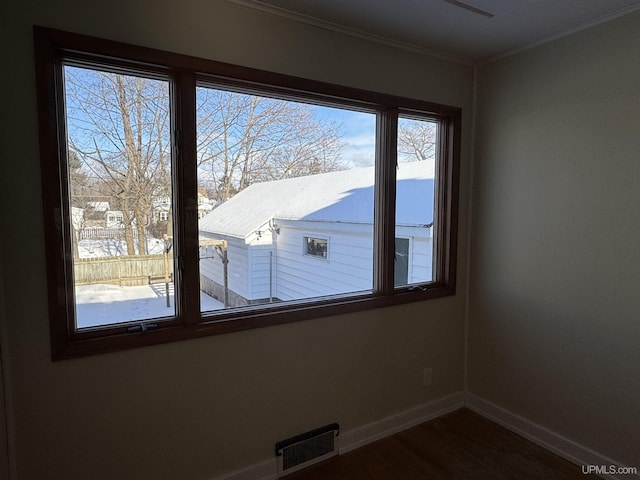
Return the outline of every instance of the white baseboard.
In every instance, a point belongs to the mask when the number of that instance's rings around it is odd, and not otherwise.
[[[531,421],[473,394],[459,392],[435,400],[354,429],[340,433],[338,440],[339,453],[343,454],[373,442],[454,411],[460,408],[465,407],[495,422],[575,464],[582,466],[591,465],[600,466],[623,465],[617,462]],[[276,480],[278,476],[276,459],[273,458],[244,469],[217,478],[217,480]],[[602,478],[609,480],[628,480],[640,477],[636,475],[623,475],[601,474]]]
[[[340,434],[339,439],[339,453],[343,454],[363,446],[451,412],[464,407],[464,392],[459,392],[418,406],[383,419]]]
[[[463,407],[465,397],[463,391],[429,402],[358,428],[340,433],[338,440],[339,453],[342,454],[391,435],[446,414]],[[217,478],[217,480],[274,480],[278,478],[277,465],[275,458],[254,465],[250,467]]]
[[[465,406],[471,410],[495,422],[573,463],[582,466],[594,465],[599,466],[624,466],[619,462],[617,462],[548,429],[532,422],[493,403],[468,392],[465,396]],[[601,474],[602,478],[614,480],[627,480],[640,477],[636,475],[623,475]]]

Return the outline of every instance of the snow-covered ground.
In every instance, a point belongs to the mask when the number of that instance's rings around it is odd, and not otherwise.
[[[175,312],[174,293],[173,282],[169,289],[170,307],[166,306],[165,284],[160,284],[122,287],[113,285],[101,284],[76,286],[77,328],[82,328],[173,316]],[[225,308],[222,303],[201,292],[200,299],[202,312]]]
[[[132,286],[121,287],[116,285],[104,284],[82,285],[75,288],[77,319],[77,329],[128,322],[175,316],[174,287],[173,283],[169,283],[169,292],[170,308],[166,304],[165,283],[160,283],[152,285]],[[126,244],[124,240],[114,239],[83,239],[78,242],[80,258],[93,258],[126,255]],[[218,310],[224,308],[224,304],[201,292],[200,299],[202,311]],[[148,254],[162,254],[164,249],[164,241],[151,237],[147,242]]]
[[[126,242],[121,239],[83,239],[78,242],[78,252],[80,258],[93,258],[126,255],[127,251]],[[147,241],[147,248],[148,254],[162,254],[164,249],[164,241],[156,238],[149,238]],[[137,249],[137,241],[136,243],[136,251]]]

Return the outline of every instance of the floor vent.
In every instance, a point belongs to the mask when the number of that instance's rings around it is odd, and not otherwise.
[[[278,472],[280,476],[288,474],[324,460],[338,454],[337,441],[337,437],[339,433],[339,425],[335,423],[296,436],[282,441],[277,442],[275,447],[278,466]]]

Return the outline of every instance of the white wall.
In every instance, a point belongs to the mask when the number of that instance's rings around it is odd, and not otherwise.
[[[637,13],[480,68],[478,85],[477,154],[474,167],[471,295],[468,369],[469,391],[626,465],[640,466],[640,247],[640,18]]]
[[[218,0],[91,2],[75,0],[3,0],[0,33],[5,69],[0,77],[2,102],[0,205],[9,206],[3,211],[4,285],[9,367],[6,380],[10,388],[18,480],[100,480],[152,478],[156,480],[206,480],[272,457],[274,441],[335,421],[346,431],[462,389],[467,195],[472,70],[468,67],[398,50],[292,22]],[[57,362],[50,361],[34,71],[31,28],[34,23],[208,58],[352,86],[459,106],[463,108],[462,182],[458,296],[426,302]],[[433,366],[433,385],[422,387],[422,369]]]
[[[409,267],[409,274],[408,283],[419,283],[433,280],[433,227],[406,227],[396,226],[396,237],[410,238],[409,251],[410,258]]]
[[[248,300],[255,300],[268,298],[270,293],[270,254],[273,250],[272,245],[256,244],[248,244],[242,239],[227,238],[228,269],[228,284],[230,290]],[[224,267],[221,257],[215,252],[213,247],[201,247],[200,274],[212,280],[220,285],[224,285]],[[275,284],[271,287],[275,289]]]
[[[250,293],[249,284],[249,274],[248,270],[249,258],[249,245],[246,244],[243,239],[227,238],[228,278],[228,283],[229,289],[245,298],[249,298]],[[224,285],[224,266],[221,258],[215,251],[214,247],[200,247],[201,257],[206,257],[200,260],[200,274],[209,278],[221,285]]]
[[[269,277],[275,277],[274,267],[275,260],[273,260],[271,254],[275,251],[271,245],[252,245],[248,251],[249,256],[248,261],[248,272],[249,284],[248,299],[252,300],[269,298],[271,295],[275,296],[275,279]],[[272,235],[268,233],[269,238]]]
[[[289,300],[354,292],[372,289],[373,275],[372,227],[368,225],[334,224],[323,222],[292,222],[277,219],[280,230],[276,245],[276,269],[277,297],[282,300]],[[321,238],[328,240],[327,259],[305,254],[304,236]]]

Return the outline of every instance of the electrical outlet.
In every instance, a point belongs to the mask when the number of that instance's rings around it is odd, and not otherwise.
[[[424,369],[423,374],[423,386],[427,386],[431,385],[432,381],[432,369],[433,368],[429,367]]]

